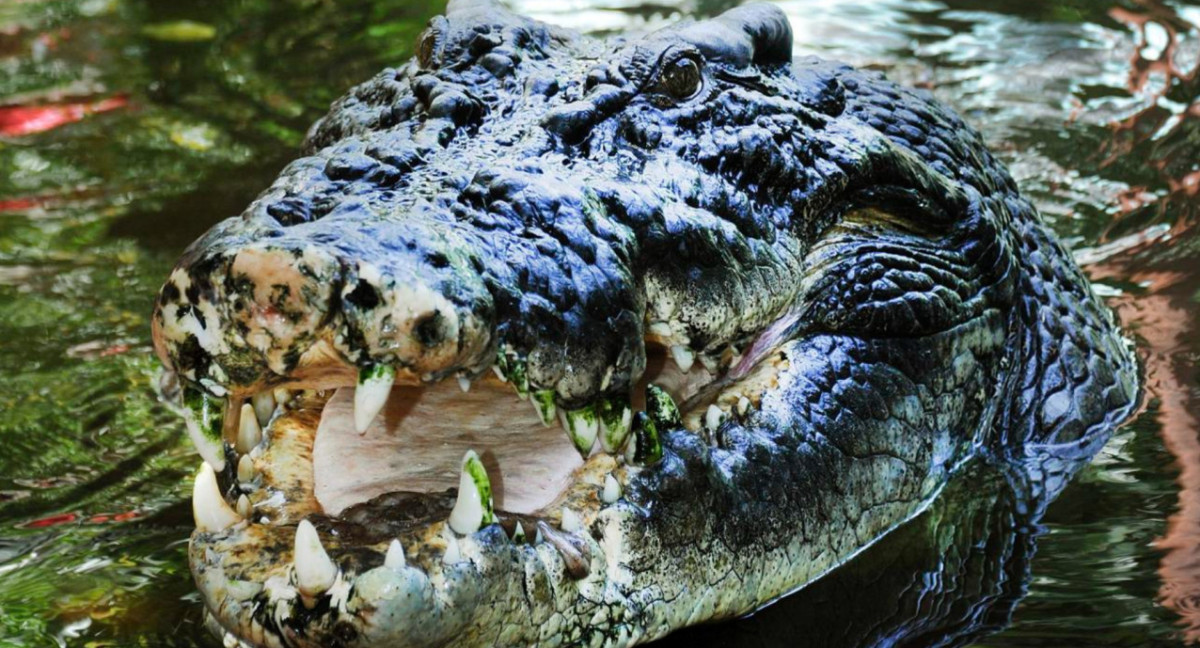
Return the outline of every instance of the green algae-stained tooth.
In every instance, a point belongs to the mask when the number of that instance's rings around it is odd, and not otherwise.
[[[523,399],[527,397],[529,392],[529,386],[525,360],[517,356],[514,356],[508,359],[508,366],[507,377],[509,381],[513,386],[519,397]]]
[[[657,385],[649,384],[646,388],[646,412],[653,420],[657,428],[667,429],[682,426],[682,420],[680,412],[673,399],[667,392]]]
[[[459,490],[454,508],[451,513],[448,522],[452,530],[463,535],[473,533],[495,521],[492,491],[489,478],[485,468],[478,456],[473,450],[468,450],[464,457],[460,477]]]
[[[223,414],[225,403],[224,399],[219,399],[198,388],[188,385],[183,389],[183,401],[186,409],[185,422],[190,437],[203,459],[217,471],[223,471],[226,462],[222,435],[223,429]]]
[[[385,405],[395,380],[395,369],[387,365],[379,364],[363,367],[360,371],[354,397],[354,419],[356,431],[360,434],[364,433]]]
[[[536,409],[543,424],[548,426],[556,419],[556,408],[554,398],[555,394],[554,390],[540,390],[532,393],[531,401]]]
[[[506,381],[509,379],[509,375],[508,360],[506,352],[502,347],[497,353],[497,358],[495,366],[497,369],[501,378]]]
[[[597,407],[600,423],[599,437],[603,450],[607,453],[612,454],[618,451],[624,444],[630,430],[632,419],[632,411],[628,398],[620,396],[600,400]]]
[[[573,410],[559,409],[560,421],[569,438],[584,459],[588,457],[595,442],[599,431],[599,422],[595,405],[589,405]]]
[[[632,427],[632,434],[626,449],[626,461],[632,464],[645,466],[655,464],[663,457],[663,451],[657,427],[653,419],[644,412],[638,412],[633,416]]]

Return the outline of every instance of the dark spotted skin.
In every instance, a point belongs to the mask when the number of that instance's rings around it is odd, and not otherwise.
[[[465,611],[425,638],[485,642],[503,629],[532,642],[521,626],[558,615],[561,644],[600,645],[645,640],[695,620],[735,617],[811,580],[922,509],[962,463],[979,459],[1035,472],[1035,500],[1046,501],[1129,413],[1138,394],[1135,358],[1081,273],[973,129],[927,93],[899,87],[875,73],[813,58],[791,61],[791,32],[783,15],[770,5],[748,5],[711,21],[681,25],[641,38],[600,42],[506,13],[484,3],[460,2],[429,25],[412,60],[353,89],[310,131],[305,151],[242,215],[221,224],[190,248],[178,266],[191,285],[168,282],[156,311],[158,328],[181,331],[179,311],[209,304],[207,325],[226,343],[205,349],[186,333],[158,346],[166,362],[191,382],[231,389],[288,383],[315,340],[327,339],[346,365],[411,367],[415,380],[481,374],[505,348],[526,363],[531,390],[554,390],[558,406],[572,408],[629,392],[646,367],[646,341],[717,356],[731,346],[780,367],[778,377],[746,415],[731,416],[708,436],[679,426],[663,430],[663,461],[630,474],[622,499],[590,526],[598,543],[610,528],[624,534],[630,580],[612,584],[617,612],[582,596],[568,606],[510,595],[504,567],[477,578],[497,602],[489,613]],[[302,300],[263,297],[233,269],[235,256],[253,244],[292,255],[301,276],[289,286]],[[270,299],[297,324],[265,349],[240,322]],[[404,325],[384,330],[377,313],[420,302]]]

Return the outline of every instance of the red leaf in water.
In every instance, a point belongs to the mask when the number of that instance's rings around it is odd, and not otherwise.
[[[44,528],[74,522],[79,518],[76,513],[65,513],[34,520],[19,526],[25,528],[33,529],[36,528]]]
[[[38,205],[38,201],[31,198],[19,198],[21,199],[4,200],[0,200],[0,212],[17,211],[30,209]]]
[[[127,106],[129,100],[125,97],[120,95],[88,103],[83,102],[42,106],[22,106],[0,107],[0,135],[15,136],[28,135],[48,131],[63,125],[79,121],[88,116],[119,109]]]
[[[129,351],[130,347],[128,344],[117,344],[107,348],[100,352],[99,357],[108,357],[118,355]]]

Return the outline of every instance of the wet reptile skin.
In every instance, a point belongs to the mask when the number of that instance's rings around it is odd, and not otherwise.
[[[307,352],[322,341],[339,371],[388,364],[410,383],[488,372],[501,352],[524,361],[531,391],[551,392],[559,409],[626,397],[647,367],[647,342],[718,356],[729,347],[780,371],[747,415],[730,417],[708,435],[665,420],[661,462],[622,468],[623,497],[611,505],[596,503],[594,486],[577,483],[566,501],[590,497],[579,541],[589,547],[590,572],[577,581],[550,545],[514,545],[497,525],[475,533],[469,559],[447,566],[414,522],[388,527],[415,545],[407,572],[381,574],[386,538],[329,540],[326,545],[353,588],[347,603],[273,618],[267,595],[228,588],[229,582],[263,582],[288,561],[290,534],[255,527],[193,536],[192,567],[214,618],[245,641],[270,645],[629,645],[689,624],[741,615],[816,579],[929,505],[953,472],[969,461],[994,462],[1029,476],[1034,501],[1048,500],[1130,412],[1139,390],[1133,354],[1074,263],[972,128],[926,93],[898,87],[877,74],[814,58],[791,60],[791,28],[776,7],[757,4],[641,37],[595,40],[507,13],[486,3],[458,1],[421,36],[414,59],[353,89],[310,131],[305,151],[241,216],[222,222],[188,249],[162,292],[154,315],[158,352],[184,382],[216,396],[238,397],[319,374]],[[253,322],[265,309],[281,315],[266,333]],[[686,69],[694,64],[703,80],[691,96]],[[262,266],[278,268],[280,284],[260,279]],[[350,523],[317,517],[322,533]]]

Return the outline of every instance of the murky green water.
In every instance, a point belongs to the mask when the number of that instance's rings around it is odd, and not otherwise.
[[[344,89],[406,56],[415,35],[441,3],[416,0],[0,0],[0,646],[217,646],[200,628],[200,609],[185,563],[191,473],[199,462],[174,419],[154,403],[148,320],[152,296],[181,248],[215,221],[238,212],[292,155],[309,123]],[[800,53],[815,53],[885,70],[896,79],[930,88],[982,130],[1044,213],[1071,245],[1138,339],[1149,375],[1148,404],[1051,508],[1039,527],[1011,529],[1010,507],[985,483],[953,488],[943,504],[850,567],[846,574],[748,620],[683,636],[675,645],[850,645],[1121,646],[1176,645],[1200,638],[1200,348],[1197,340],[1200,292],[1200,2],[1076,0],[789,0]],[[647,30],[686,14],[711,14],[737,3],[728,1],[524,0],[513,4],[540,17],[589,31]]]

